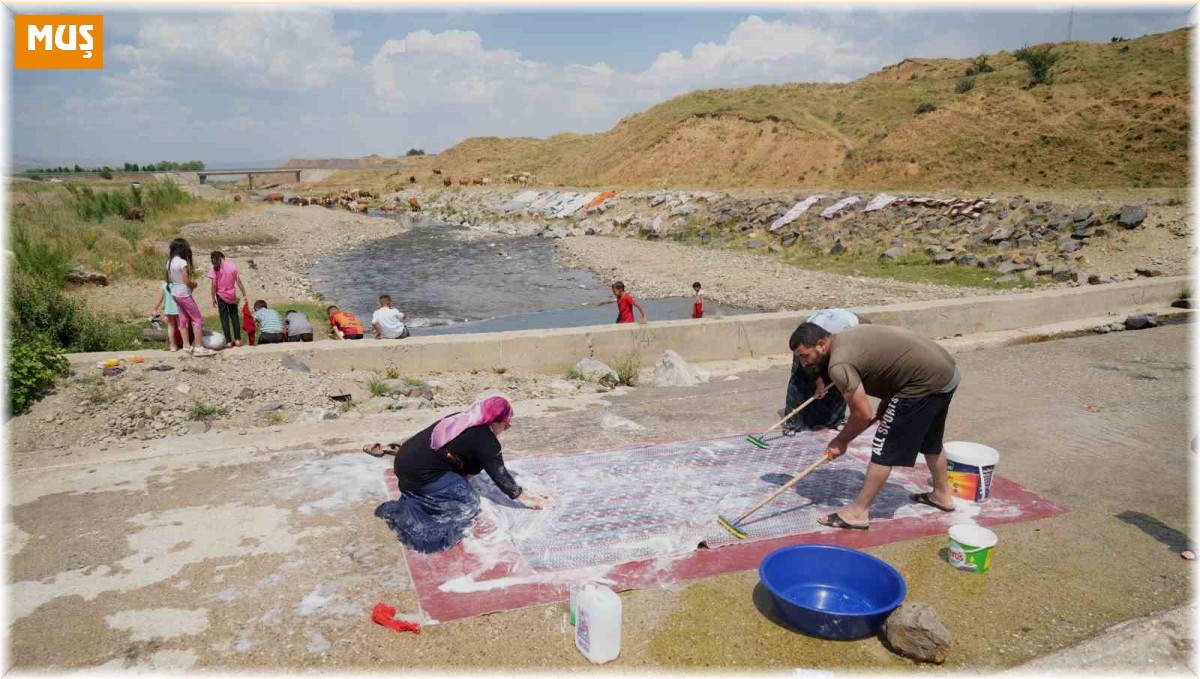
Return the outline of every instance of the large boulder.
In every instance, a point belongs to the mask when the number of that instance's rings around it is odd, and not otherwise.
[[[897,653],[920,661],[939,664],[944,663],[952,646],[950,634],[931,607],[926,604],[913,602],[906,602],[889,615],[884,625],[884,636],[888,646]]]
[[[1139,206],[1128,206],[1123,206],[1117,218],[1118,222],[1123,228],[1132,229],[1140,225],[1147,218],[1147,213],[1145,209]]]
[[[653,384],[660,387],[673,386],[692,386],[709,381],[710,374],[706,371],[690,366],[677,352],[668,349],[664,351],[660,359],[655,366]]]
[[[579,374],[584,380],[602,385],[608,387],[616,387],[619,383],[619,377],[613,369],[601,361],[591,358],[586,358],[579,361],[574,367],[575,372]]]
[[[1125,328],[1133,330],[1141,329],[1158,326],[1158,321],[1157,314],[1152,312],[1138,313],[1128,315],[1124,322]]]

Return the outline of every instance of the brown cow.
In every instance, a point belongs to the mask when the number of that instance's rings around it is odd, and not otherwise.
[[[133,221],[144,221],[144,217],[145,213],[143,208],[135,206],[129,206],[124,211],[124,218]]]
[[[390,203],[382,204],[378,209],[384,212],[394,212],[397,208],[396,204]]]
[[[418,211],[421,209],[419,203],[415,197],[410,197],[406,200],[412,211]]]
[[[441,175],[442,173],[443,172],[439,169],[434,169],[433,168],[432,173],[436,175]]]
[[[471,183],[475,185],[483,185],[484,183],[484,178],[482,177],[475,177],[471,179]]]
[[[271,192],[266,195],[265,200],[267,203],[278,202],[282,202],[284,199],[284,195],[279,192]]]
[[[410,176],[409,179],[410,184],[415,184],[416,182],[416,177],[414,176]]]
[[[464,186],[466,186],[470,184],[470,179],[466,177],[463,177],[458,180],[459,185]]]
[[[236,194],[233,198],[234,202],[240,202],[242,201],[242,197],[240,194]]]
[[[368,190],[363,189],[357,191],[357,196],[364,198],[376,198],[377,196],[373,194]]]
[[[448,187],[452,186],[452,179],[448,177],[447,177],[443,179],[443,186]]]

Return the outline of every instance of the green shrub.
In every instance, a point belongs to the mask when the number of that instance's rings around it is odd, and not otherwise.
[[[631,356],[614,363],[612,367],[617,374],[619,384],[629,386],[636,386],[638,374],[638,364],[635,358]]]
[[[15,272],[11,279],[10,302],[10,332],[19,340],[44,339],[63,352],[85,352],[129,349],[136,335],[114,319],[90,313],[81,301],[66,297],[52,280],[38,279],[20,272]]]
[[[54,346],[44,338],[33,338],[9,341],[8,354],[8,382],[10,414],[17,414],[25,411],[29,404],[41,397],[47,390],[53,386],[57,378],[66,374],[68,370],[68,362]]]
[[[583,380],[584,378],[583,374],[575,367],[572,367],[567,370],[565,374],[565,378],[569,380]]]
[[[209,420],[228,416],[229,412],[227,408],[222,406],[212,406],[204,404],[195,400],[189,414],[191,419],[196,420]]]
[[[986,73],[993,72],[994,68],[988,63],[988,55],[980,55],[973,60],[972,65],[967,68],[965,74],[967,76],[972,76]]]
[[[1025,46],[1015,51],[1013,56],[1016,60],[1025,64],[1031,79],[1028,87],[1033,87],[1039,85],[1050,85],[1053,81],[1053,67],[1062,57],[1061,53],[1055,53],[1050,46],[1034,47]]]
[[[956,93],[962,94],[971,91],[975,84],[975,79],[972,77],[960,77],[956,80],[955,87]]]
[[[14,225],[12,240],[12,246],[17,272],[48,281],[53,284],[60,286],[65,283],[65,278],[70,266],[70,255],[55,245],[44,242],[34,242],[26,228]]]
[[[391,394],[392,390],[390,386],[382,380],[375,378],[371,378],[368,383],[368,388],[373,397],[387,396]]]

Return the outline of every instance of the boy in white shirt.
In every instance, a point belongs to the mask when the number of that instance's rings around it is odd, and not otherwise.
[[[409,336],[409,332],[404,322],[405,314],[391,307],[391,298],[387,294],[379,296],[379,308],[373,313],[371,324],[376,339],[402,339]]]

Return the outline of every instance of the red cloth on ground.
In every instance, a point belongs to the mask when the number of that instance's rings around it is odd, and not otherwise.
[[[420,632],[420,624],[394,619],[396,609],[384,603],[377,603],[372,612],[372,620],[376,623],[397,631],[409,631],[419,635]]]
[[[252,346],[255,345],[255,336],[256,326],[254,318],[250,310],[248,303],[244,302],[242,309],[242,329],[247,334],[248,344]]]

